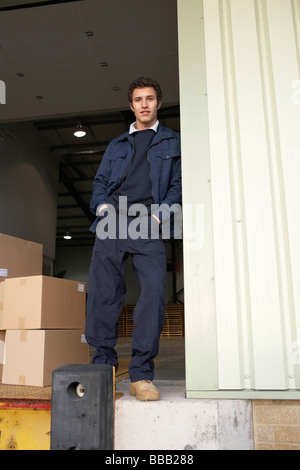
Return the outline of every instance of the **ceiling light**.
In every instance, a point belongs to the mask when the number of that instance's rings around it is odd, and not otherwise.
[[[81,138],[85,136],[86,134],[86,132],[83,128],[81,124],[78,124],[77,127],[76,131],[74,132],[74,136],[78,137],[76,138]]]
[[[73,239],[72,238],[72,237],[70,233],[71,232],[66,232],[64,236],[62,237],[67,240]]]

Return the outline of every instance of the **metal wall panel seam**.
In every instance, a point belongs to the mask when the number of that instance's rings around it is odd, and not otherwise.
[[[237,268],[236,237],[236,205],[232,182],[233,178],[232,159],[233,147],[231,127],[235,127],[232,93],[229,100],[227,91],[230,81],[228,77],[230,73],[230,58],[227,57],[224,38],[225,33],[222,2],[216,1],[204,2],[208,88],[209,117],[210,123],[210,145],[211,151],[213,214],[213,232],[215,256],[216,310],[217,320],[219,379],[219,388],[245,388],[244,376],[249,374],[244,373],[244,343],[240,333],[241,328],[240,319],[240,299],[238,279],[240,278]]]
[[[273,66],[271,57],[270,40],[266,7],[266,3],[260,0],[256,0],[255,4],[258,28],[258,36],[260,47],[260,56],[262,75],[262,81],[265,115],[271,186],[272,190],[272,197],[274,220],[274,230],[276,247],[277,265],[280,304],[282,319],[282,326],[284,338],[284,351],[285,371],[287,388],[295,388],[295,383],[292,363],[290,354],[293,335],[293,328],[289,312],[293,311],[293,300],[290,295],[289,282],[291,275],[289,259],[290,255],[287,234],[287,230],[286,209],[284,199],[284,185],[282,177],[281,152],[279,137],[279,127],[277,115],[276,96],[275,91]]]
[[[203,24],[203,0],[178,1],[178,25],[181,115],[182,153],[183,201],[183,223],[185,232],[183,237],[185,285],[186,384],[187,389],[218,389],[218,371],[215,309],[214,260],[212,236],[211,188],[208,181],[211,177],[208,121],[207,112],[207,95],[205,52]],[[198,205],[204,206],[204,227],[202,227],[204,239],[203,246],[193,246],[192,240],[188,238],[188,229],[191,221],[190,210],[195,211]]]
[[[229,147],[229,168],[231,184],[231,200],[233,215],[233,239],[235,254],[235,265],[237,285],[236,290],[238,296],[237,300],[239,307],[240,316],[239,321],[239,329],[240,341],[243,352],[243,369],[241,378],[244,388],[249,388],[253,387],[252,379],[254,375],[252,358],[253,354],[252,345],[251,307],[249,283],[246,224],[244,189],[242,184],[241,151],[241,147],[239,123],[239,114],[237,92],[236,73],[236,68],[232,32],[231,5],[229,0],[223,0],[219,2],[222,37],[221,35],[223,54],[223,70],[225,85],[225,97],[227,120],[227,132]]]
[[[297,52],[297,57],[299,74],[298,79],[300,79],[300,0],[291,0],[291,6],[292,10],[293,22],[295,38],[295,45]]]
[[[219,387],[229,383],[236,388],[240,388],[244,385],[241,383],[242,353],[240,346],[238,326],[238,307],[236,303],[236,277],[234,255],[232,210],[231,205],[231,188],[228,161],[228,142],[226,130],[225,100],[223,70],[223,60],[220,36],[220,21],[218,0],[204,2],[204,20],[208,91],[209,125],[211,161],[211,168],[212,176],[211,180],[213,207],[213,239],[214,247],[216,303],[218,350],[219,378]]]
[[[263,103],[263,93],[261,81],[261,68],[259,58],[259,46],[257,34],[257,21],[253,0],[231,0],[232,30],[235,61],[235,67],[239,116],[239,127],[241,147],[241,175],[244,193],[247,240],[248,264],[250,289],[253,354],[253,361],[255,372],[255,389],[273,388],[286,389],[283,353],[282,324],[278,289],[277,262],[276,254],[272,197],[272,190],[270,182],[270,171],[267,150],[266,127]],[[274,360],[277,364],[277,373],[273,374],[272,369]]]
[[[300,280],[300,249],[299,245],[300,231],[299,206],[298,202],[299,198],[300,163],[299,156],[300,140],[299,131],[300,121],[299,104],[293,102],[293,94],[292,83],[299,78],[299,57],[298,53],[299,31],[294,25],[299,23],[299,17],[295,18],[294,13],[299,11],[299,3],[287,2],[283,0],[275,0],[270,4],[266,2],[270,39],[270,53],[274,70],[274,87],[276,99],[278,120],[278,138],[280,142],[281,150],[280,161],[282,178],[284,190],[283,195],[286,214],[286,229],[284,233],[285,238],[288,281],[290,304],[290,321],[292,325],[294,338],[293,346],[299,349],[300,331],[300,294],[299,290]],[[297,389],[300,385],[299,370],[299,359],[295,362],[293,358]],[[288,350],[287,354],[294,356],[293,351]]]

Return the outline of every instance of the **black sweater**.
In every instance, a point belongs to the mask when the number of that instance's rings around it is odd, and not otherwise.
[[[147,130],[139,131],[133,134],[135,146],[133,158],[127,170],[125,178],[120,186],[109,198],[108,202],[118,209],[119,196],[127,196],[128,207],[133,204],[137,203],[144,204],[148,209],[153,202],[152,193],[152,188],[150,176],[150,165],[147,158],[147,151],[156,132],[148,128]]]

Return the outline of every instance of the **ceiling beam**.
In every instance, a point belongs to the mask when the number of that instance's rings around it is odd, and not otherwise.
[[[95,220],[95,216],[90,212],[89,207],[84,201],[73,185],[70,181],[69,179],[62,168],[60,166],[60,182],[63,183],[66,188],[72,196],[79,206],[86,217],[92,222]]]
[[[14,0],[3,0],[0,5],[0,11],[10,10],[14,10],[28,8],[37,7],[56,4],[63,3],[70,3],[70,0],[31,0],[33,1],[18,0],[12,1]],[[72,2],[81,1],[83,0],[71,0]]]
[[[76,128],[79,121],[82,126],[95,126],[111,124],[120,124],[125,123],[128,127],[134,120],[133,112],[129,109],[125,110],[122,110],[116,113],[110,113],[93,116],[74,116],[63,119],[56,119],[35,121],[34,124],[39,131],[49,130],[53,129]],[[160,109],[158,116],[163,119],[168,118],[179,117],[180,113],[179,105],[172,106]]]
[[[51,152],[58,150],[74,149],[82,149],[87,150],[91,149],[96,150],[95,147],[100,147],[109,145],[109,141],[103,141],[101,142],[79,143],[73,144],[69,144],[59,145],[53,146],[50,148]]]

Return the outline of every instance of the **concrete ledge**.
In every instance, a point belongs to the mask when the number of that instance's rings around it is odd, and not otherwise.
[[[159,381],[154,382],[161,394],[161,400],[157,402],[141,402],[129,395],[129,380],[118,382],[116,391],[125,394],[115,402],[115,450],[254,450],[251,400],[185,399],[185,382]]]

